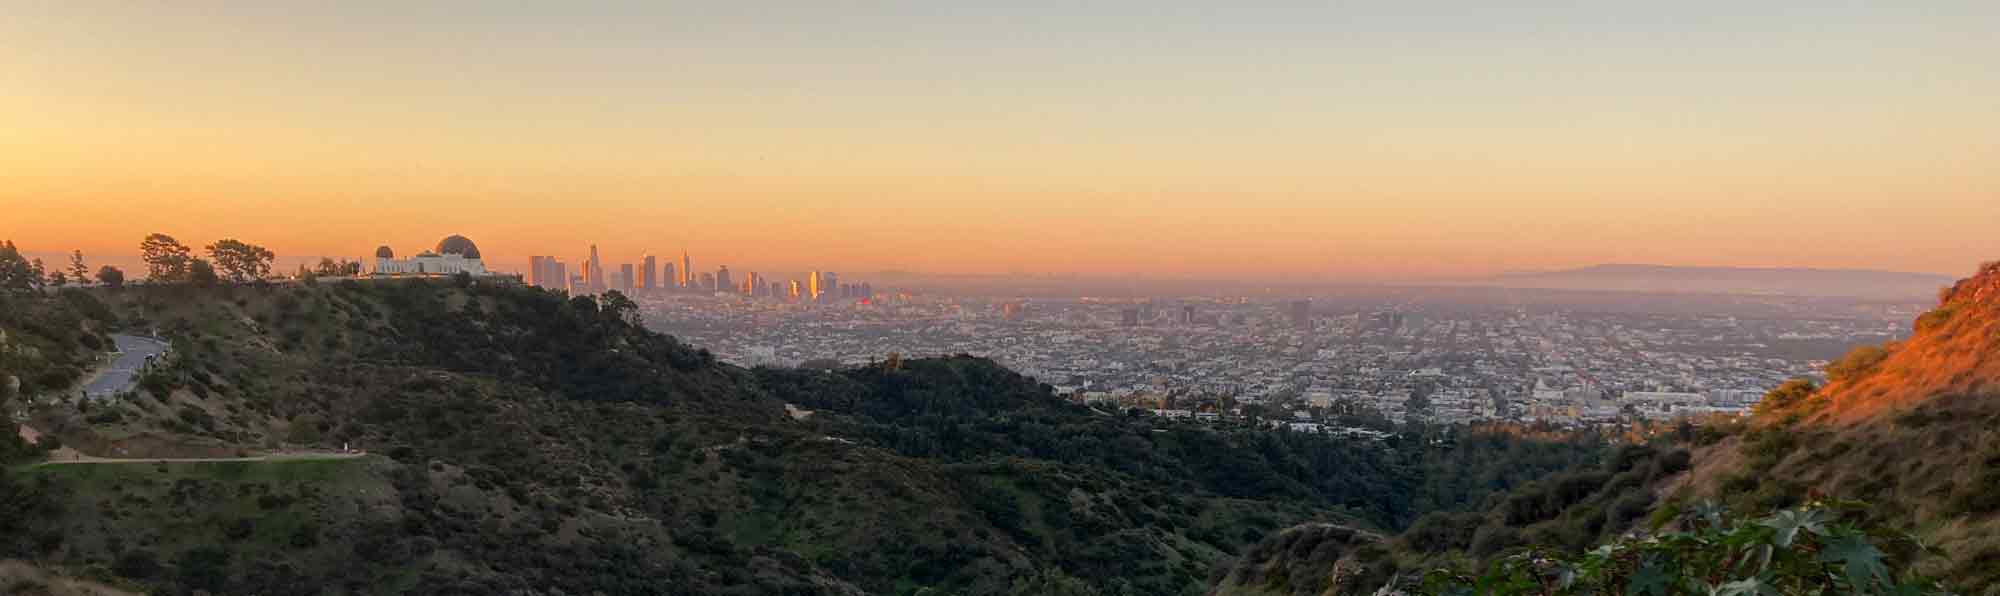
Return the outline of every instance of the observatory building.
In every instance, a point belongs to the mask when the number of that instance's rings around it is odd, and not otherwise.
[[[406,259],[397,259],[393,250],[385,245],[376,249],[374,275],[453,275],[461,273],[477,276],[488,275],[477,246],[468,238],[458,235],[452,235],[441,240],[434,249],[425,251]]]

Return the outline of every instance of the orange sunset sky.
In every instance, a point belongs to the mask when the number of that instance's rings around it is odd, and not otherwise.
[[[1882,2],[1179,2],[674,2],[523,8],[484,2],[0,2],[0,235],[29,250],[130,256],[144,233],[166,231],[193,245],[232,235],[289,255],[363,256],[384,243],[412,253],[453,232],[470,236],[503,269],[544,253],[579,262],[593,241],[615,262],[688,249],[704,269],[1048,273],[1171,277],[1424,278],[1617,262],[1863,268],[1960,273],[2000,252],[2000,2]]]

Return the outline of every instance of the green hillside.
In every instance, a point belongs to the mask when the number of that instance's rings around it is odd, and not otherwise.
[[[1164,421],[1070,405],[1036,382],[976,357],[894,360],[846,371],[748,370],[718,363],[707,352],[637,326],[633,305],[619,297],[573,298],[509,284],[458,280],[219,287],[153,286],[7,298],[57,315],[6,327],[14,337],[68,338],[74,360],[9,361],[16,376],[73,365],[81,377],[92,353],[85,338],[121,329],[156,329],[173,343],[173,355],[126,396],[90,403],[32,384],[12,401],[46,437],[93,456],[232,457],[356,447],[369,456],[341,461],[15,465],[0,476],[0,506],[9,507],[3,553],[68,573],[159,593],[1052,594],[1199,594],[1217,567],[1274,531],[1307,521],[1397,530],[1426,512],[1478,504],[1492,493],[1599,456],[1602,437],[1497,429],[1409,429],[1383,443]],[[39,457],[40,448],[17,443],[15,459]]]

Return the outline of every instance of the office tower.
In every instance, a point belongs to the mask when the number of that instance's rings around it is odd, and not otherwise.
[[[531,255],[529,266],[529,285],[536,287],[544,287],[543,275],[545,270],[545,257],[537,255]]]
[[[553,256],[541,256],[539,264],[536,268],[537,286],[549,289],[568,289],[566,272],[563,264]]]
[[[788,298],[793,301],[799,301],[802,297],[802,288],[801,283],[795,279],[789,281],[788,293],[787,294]]]
[[[1182,325],[1193,325],[1195,320],[1195,307],[1192,305],[1184,305],[1181,320]]]
[[[684,289],[692,289],[692,285],[694,280],[694,270],[692,266],[691,260],[686,251],[684,249],[680,269],[680,277],[677,284]]]
[[[635,284],[635,273],[633,264],[626,263],[620,266],[621,279],[620,282],[620,291],[629,296],[633,291]]]
[[[597,245],[593,244],[590,247],[590,255],[586,273],[586,280],[592,291],[601,291],[608,287],[604,276],[605,274]]]
[[[715,276],[715,284],[713,288],[716,291],[729,291],[735,289],[728,266],[724,265],[719,267]]]
[[[774,298],[782,298],[786,296],[786,288],[783,282],[774,281],[769,283],[767,291],[763,296]]]
[[[1138,327],[1140,318],[1140,311],[1135,308],[1126,308],[1121,311],[1121,324],[1125,327]]]
[[[817,301],[822,292],[823,282],[822,274],[817,271],[813,271],[808,275],[805,299]]]
[[[868,282],[863,282],[860,286],[860,299],[872,301],[873,295],[872,283]]]
[[[751,271],[745,275],[740,289],[742,294],[755,297],[758,294],[761,287],[758,272]]]
[[[658,274],[657,258],[649,254],[643,256],[641,267],[639,288],[648,292],[655,290],[658,286],[657,274]]]
[[[1309,328],[1311,325],[1310,312],[1310,300],[1298,300],[1290,303],[1290,317],[1294,326],[1301,328]]]
[[[839,284],[837,275],[832,272],[820,272],[822,297],[827,300],[833,300],[839,298],[837,293],[830,295],[824,295],[836,292]]]
[[[663,265],[663,270],[661,276],[661,284],[663,288],[672,289],[677,289],[681,287],[680,276],[679,278],[676,266],[673,262],[668,262]]]
[[[716,285],[716,278],[715,274],[709,273],[701,273],[697,285],[699,290],[711,292],[715,291]]]

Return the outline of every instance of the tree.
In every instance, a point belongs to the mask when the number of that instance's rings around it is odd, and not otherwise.
[[[114,288],[121,288],[125,280],[125,276],[122,270],[106,264],[100,268],[97,274],[97,278],[101,284],[107,287]]]
[[[48,285],[60,288],[67,285],[68,277],[62,270],[54,270],[47,273],[47,281]]]
[[[49,280],[43,261],[38,258],[31,260],[31,265],[32,277],[34,281],[33,286],[34,289],[39,289],[45,285]]]
[[[316,275],[329,277],[344,276],[345,269],[344,264],[335,262],[332,258],[323,257],[313,271]]]
[[[155,282],[177,282],[189,280],[191,272],[191,250],[170,236],[157,232],[146,237],[141,244],[142,259],[148,266],[148,279]]]
[[[84,257],[80,250],[74,250],[70,258],[69,274],[79,285],[87,283],[89,276],[89,270],[85,263]]]
[[[241,283],[263,279],[269,275],[274,254],[266,248],[232,239],[223,239],[205,247],[212,260],[216,270],[233,282]]]
[[[195,285],[204,287],[216,285],[220,281],[215,268],[207,260],[196,258],[189,260],[187,280]]]
[[[26,291],[37,287],[40,282],[38,275],[29,261],[22,256],[12,241],[0,242],[0,291]]]
[[[642,321],[638,305],[632,300],[619,291],[613,290],[607,292],[602,296],[601,305],[602,312],[634,326],[642,326]]]

